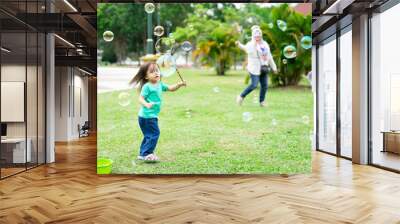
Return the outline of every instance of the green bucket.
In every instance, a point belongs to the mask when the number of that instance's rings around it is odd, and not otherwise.
[[[97,160],[97,174],[110,174],[112,170],[112,160],[104,158],[100,158],[98,159]]]

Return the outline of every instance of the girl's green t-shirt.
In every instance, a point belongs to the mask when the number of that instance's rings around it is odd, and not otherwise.
[[[143,118],[157,118],[161,108],[162,102],[162,92],[164,92],[168,90],[168,85],[167,85],[162,82],[158,82],[157,84],[153,84],[149,82],[145,84],[144,84],[140,93],[143,97],[148,103],[152,103],[153,105],[150,109],[145,107],[142,104],[139,112],[139,116]]]

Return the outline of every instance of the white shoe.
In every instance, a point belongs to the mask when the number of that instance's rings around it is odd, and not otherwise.
[[[244,98],[239,95],[238,95],[236,99],[237,104],[241,106],[244,99]]]
[[[264,101],[260,103],[260,107],[266,107],[266,102]]]

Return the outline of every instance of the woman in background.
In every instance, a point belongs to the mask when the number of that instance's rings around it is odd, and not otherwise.
[[[259,26],[252,26],[252,40],[245,45],[236,40],[238,47],[247,53],[248,64],[247,65],[247,69],[250,74],[251,80],[251,84],[238,96],[236,100],[239,105],[241,105],[245,97],[256,88],[259,82],[261,86],[259,100],[260,106],[264,107],[266,105],[265,100],[266,95],[268,86],[268,74],[271,69],[277,74],[277,69],[270,50],[268,43],[263,40],[262,36],[262,32]]]

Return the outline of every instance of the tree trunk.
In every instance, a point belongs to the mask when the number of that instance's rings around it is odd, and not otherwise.
[[[224,60],[219,60],[218,64],[217,65],[217,74],[221,76],[224,76],[225,74],[225,64]]]
[[[126,42],[117,39],[116,41],[115,39],[115,52],[117,56],[118,63],[121,64],[122,61],[126,59],[127,47],[127,46]]]

